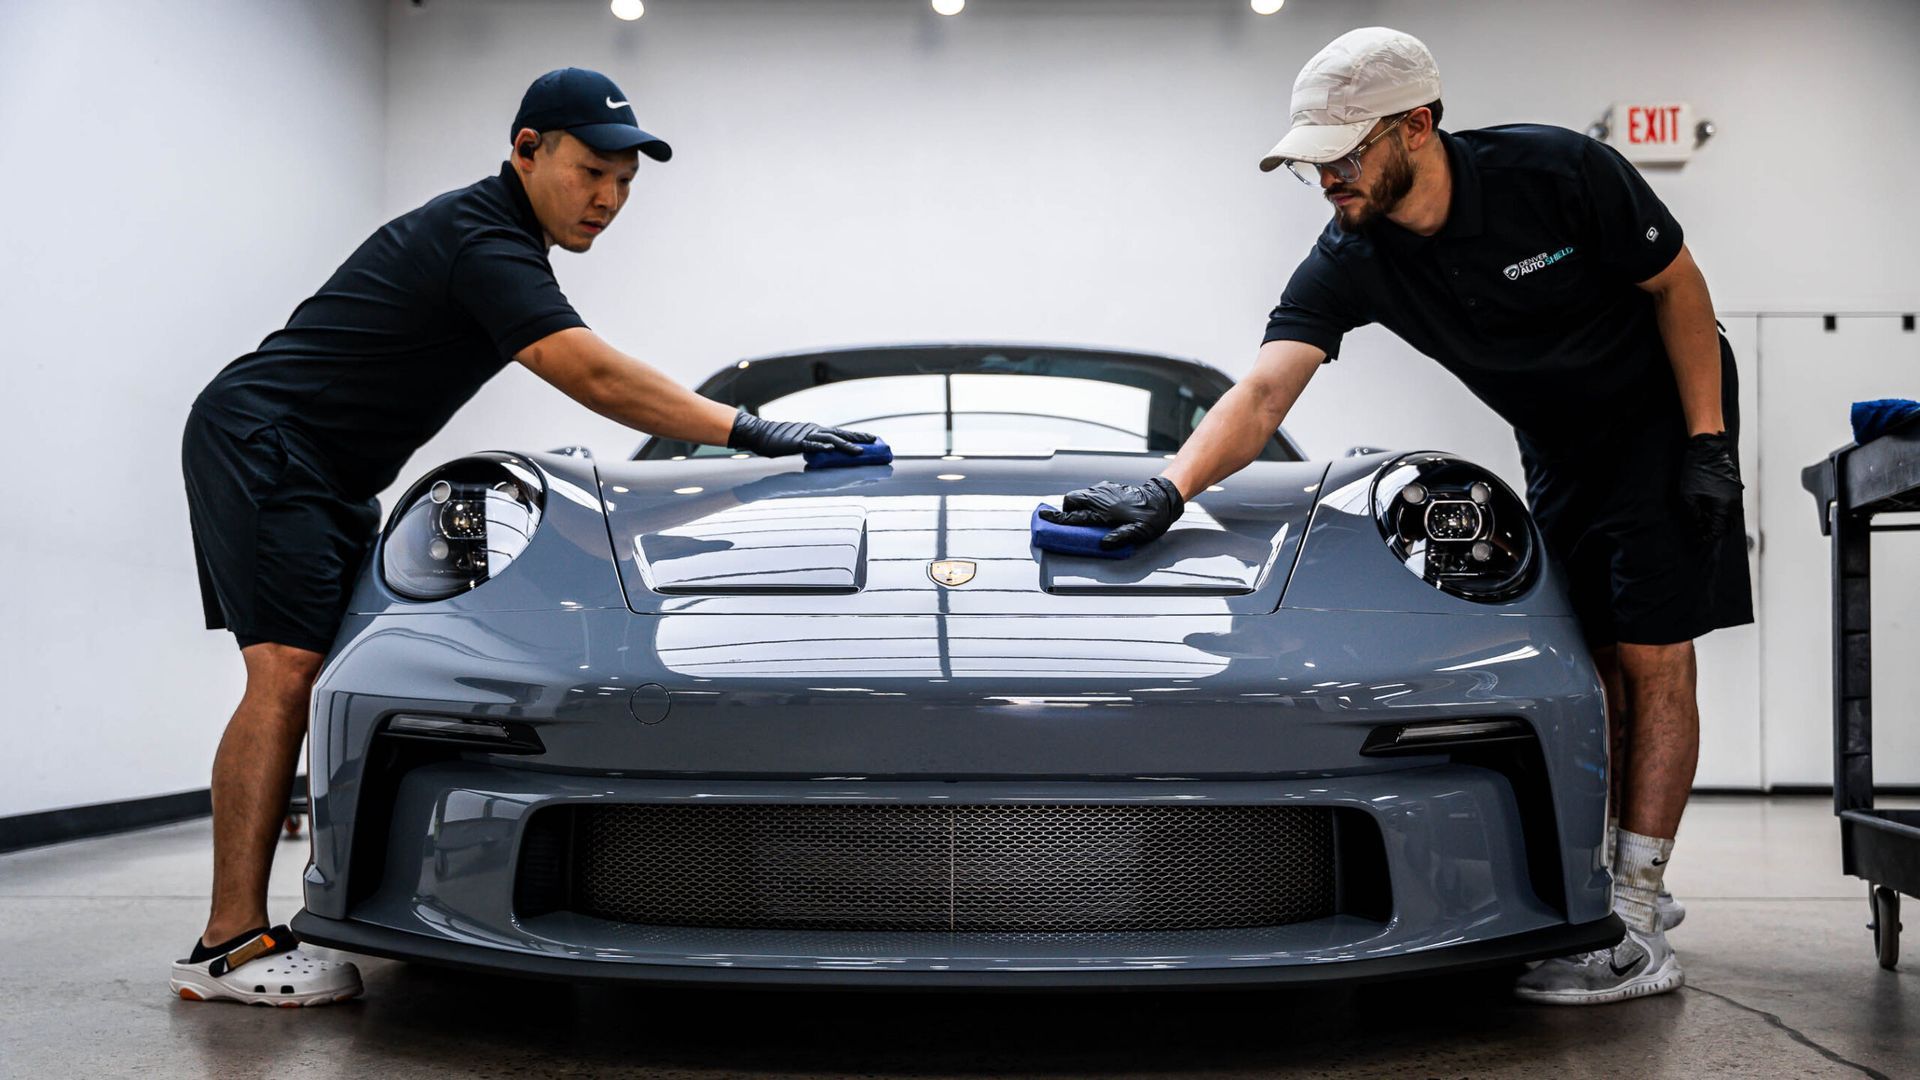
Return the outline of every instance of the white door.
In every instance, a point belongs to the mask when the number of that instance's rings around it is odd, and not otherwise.
[[[1701,745],[1695,787],[1757,789],[1763,785],[1759,664],[1761,634],[1756,624],[1716,631],[1697,641]],[[1744,497],[1747,537],[1758,537],[1763,492],[1759,483],[1761,425],[1758,413],[1759,381],[1756,377],[1755,346],[1759,330],[1757,317],[1722,315],[1721,320],[1735,355],[1740,381],[1740,467],[1747,489]],[[1749,568],[1757,585],[1757,545],[1749,542]]]
[[[1853,401],[1887,397],[1920,398],[1920,333],[1904,330],[1899,316],[1839,316],[1832,331],[1816,316],[1760,316],[1758,340],[1760,463],[1760,645],[1764,772],[1767,785],[1831,785],[1832,777],[1831,627],[1829,541],[1820,534],[1814,500],[1800,485],[1800,471],[1851,440],[1849,408]],[[1920,783],[1920,640],[1913,608],[1920,602],[1920,531],[1878,534],[1873,541],[1874,770],[1877,784]]]

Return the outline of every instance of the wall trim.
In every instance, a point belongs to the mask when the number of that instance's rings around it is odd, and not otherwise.
[[[201,788],[178,793],[0,817],[0,853],[135,830],[208,816],[211,812],[210,788]]]

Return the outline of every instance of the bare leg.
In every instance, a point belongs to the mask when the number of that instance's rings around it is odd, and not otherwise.
[[[1628,703],[1628,734],[1621,803],[1621,829],[1656,839],[1673,839],[1689,796],[1697,764],[1699,743],[1695,653],[1691,642],[1666,645],[1619,644],[1619,665]]]
[[[1605,690],[1608,719],[1609,759],[1608,782],[1609,792],[1607,817],[1617,820],[1621,815],[1623,783],[1628,755],[1629,704],[1622,677],[1617,646],[1606,645],[1593,648],[1593,657]]]
[[[266,904],[268,878],[306,726],[311,688],[324,657],[320,653],[266,642],[241,649],[248,675],[245,692],[219,744],[212,775],[214,858],[211,913],[201,942],[212,945],[268,923]]]

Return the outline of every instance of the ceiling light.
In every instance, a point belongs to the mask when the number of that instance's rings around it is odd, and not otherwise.
[[[644,5],[643,0],[611,0],[610,7],[611,13],[622,20],[631,21],[641,18],[644,13]]]
[[[938,474],[937,479],[944,481],[956,481],[966,479],[964,474],[951,473]]]
[[[1254,13],[1261,15],[1271,15],[1280,11],[1284,4],[1284,0],[1251,0],[1251,7]]]
[[[673,489],[674,493],[678,494],[687,495],[700,493],[705,489],[700,486],[687,486]]]
[[[931,6],[936,13],[945,16],[959,15],[964,9],[966,0],[931,0]]]

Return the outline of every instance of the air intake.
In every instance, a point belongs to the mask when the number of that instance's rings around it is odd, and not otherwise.
[[[707,807],[637,805],[552,808],[534,815],[529,832],[566,833],[570,841],[565,900],[550,905],[617,922],[663,926],[958,932],[1081,932],[1216,929],[1281,925],[1325,917],[1336,911],[1336,814],[1347,814],[1377,838],[1365,816],[1332,808],[1229,805],[884,805],[755,804]],[[550,877],[554,868],[545,860],[539,867],[523,862],[520,875]],[[522,896],[553,895],[551,886],[522,880]]]

